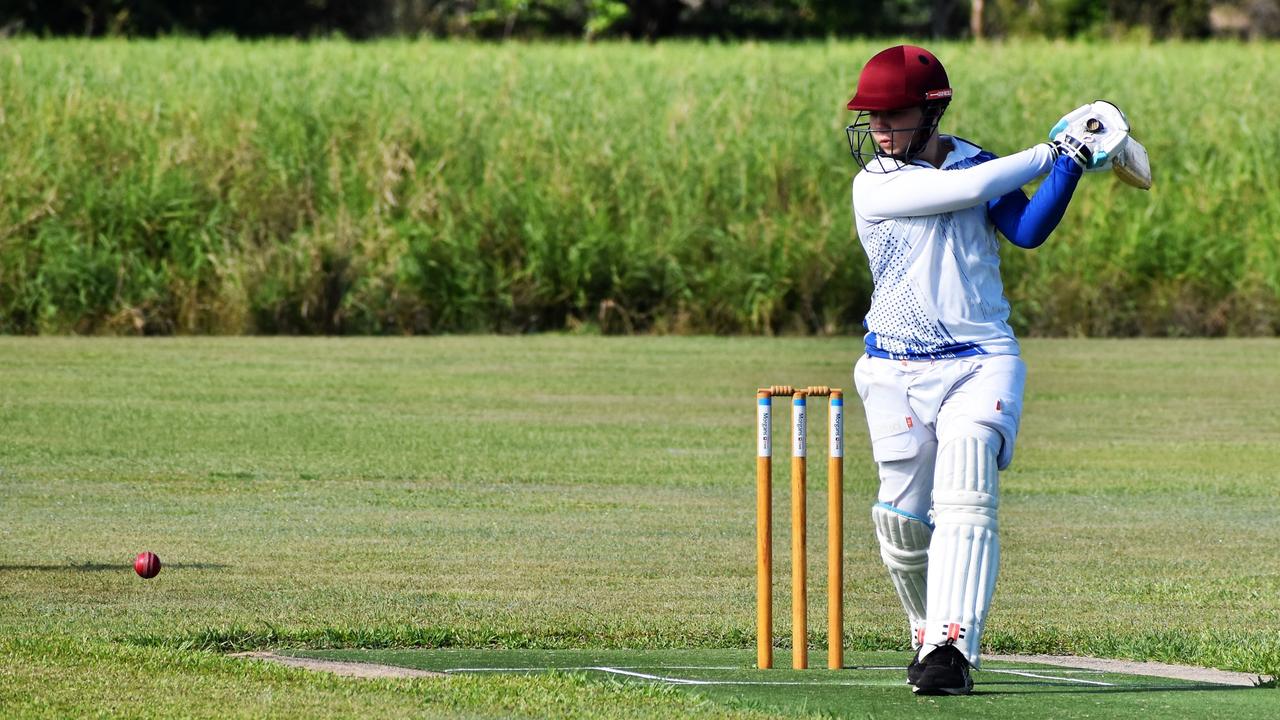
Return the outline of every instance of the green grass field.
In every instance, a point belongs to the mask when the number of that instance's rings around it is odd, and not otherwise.
[[[0,548],[0,715],[387,716],[724,716],[725,707],[698,694],[562,674],[397,681],[339,679],[226,658],[227,651],[426,648],[739,649],[753,646],[753,389],[774,382],[849,385],[855,339],[598,338],[539,336],[414,339],[0,339]],[[1273,467],[1280,430],[1280,341],[1096,341],[1025,342],[1030,374],[1019,458],[1002,479],[1004,566],[985,642],[995,651],[1059,652],[1197,664],[1273,675],[1280,671],[1280,567]],[[876,482],[856,404],[850,415],[846,469],[846,642],[850,652],[903,649],[905,637],[895,597],[878,558],[867,511]],[[821,463],[815,463],[811,516],[811,641],[821,647],[825,605]],[[788,607],[784,492],[775,507],[778,616]],[[159,553],[167,568],[152,582],[134,576],[131,557],[144,548]],[[1098,696],[1097,716],[1127,716]],[[884,702],[915,705],[904,688]]]

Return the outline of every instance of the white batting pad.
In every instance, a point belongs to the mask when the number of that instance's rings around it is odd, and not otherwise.
[[[995,586],[999,562],[999,542],[996,516],[997,512],[998,475],[996,454],[987,442],[975,437],[960,437],[944,445],[939,452],[935,472],[934,499],[935,527],[928,557],[926,643],[933,645],[952,643],[977,667],[980,637]]]
[[[878,504],[872,507],[872,516],[880,546],[882,559],[888,569],[891,579],[911,625],[913,648],[919,648],[926,617],[926,573],[932,528],[922,519],[897,511],[886,504]]]

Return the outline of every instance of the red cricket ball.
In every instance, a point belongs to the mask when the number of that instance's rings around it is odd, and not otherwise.
[[[159,557],[152,552],[146,551],[137,555],[134,565],[135,572],[144,579],[149,579],[155,577],[161,571],[161,563]]]

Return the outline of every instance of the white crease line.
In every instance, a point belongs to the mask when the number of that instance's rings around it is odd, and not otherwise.
[[[598,670],[604,668],[635,670],[641,669],[670,670],[757,670],[754,666],[739,665],[729,666],[678,665],[674,666],[645,664],[641,665],[581,666],[552,666],[492,667],[464,667],[444,669],[437,672],[514,672],[518,671],[585,670]],[[894,665],[885,666],[845,666],[840,670],[849,671],[904,671],[906,666]],[[1101,675],[1107,671],[1096,669],[1062,667],[1053,670],[1060,673]],[[984,668],[980,671],[1015,673],[1026,673],[1046,669],[1038,668]]]
[[[1097,675],[1105,674],[1105,671],[1089,669],[1067,668],[1054,668],[1053,672],[1061,674],[1074,674]],[[1036,672],[1046,670],[1049,668],[987,668],[983,667],[979,672]]]
[[[702,680],[668,677],[654,675],[616,668],[601,666],[588,669],[614,674],[681,685],[696,685],[700,686],[719,685],[776,686],[806,686],[810,687],[827,686],[871,687],[887,685],[883,683],[849,682],[810,682],[788,681],[762,681]]]
[[[850,671],[864,670],[869,671],[905,671],[905,666],[895,665],[891,666],[846,666],[841,670]],[[984,667],[977,672],[988,672],[1024,673],[1044,670],[1047,668],[1028,668],[1014,667],[988,668]],[[1106,671],[1094,669],[1072,668],[1053,668],[1053,671],[1058,673],[1089,674],[1100,675]]]
[[[652,665],[643,665],[639,666],[610,666],[621,669],[629,669],[650,668],[664,670],[678,669],[683,670],[730,670],[753,669],[749,667],[739,666],[674,666]]]
[[[467,667],[446,669],[442,671],[448,673],[461,672],[534,672],[558,670],[569,671],[598,670],[602,666],[537,666],[535,667]],[[637,666],[609,666],[618,669],[637,669],[648,668],[662,670],[738,670],[751,669],[741,666],[670,666],[641,665]]]
[[[1111,687],[1115,687],[1115,684],[1099,681],[1089,680],[1046,675],[1022,671],[1003,669],[988,669],[986,672],[998,673],[1016,675],[1031,678],[1064,681],[1098,686]]]
[[[703,681],[666,677],[654,675],[618,668],[600,666],[588,669],[619,675],[683,685],[700,685],[707,684],[712,681]]]
[[[465,667],[445,669],[440,672],[449,673],[516,672],[545,672],[555,670],[572,671],[596,670],[603,666],[529,666],[527,667]],[[638,670],[643,669],[666,670],[755,670],[748,666],[671,666],[645,665],[625,666],[615,665],[610,667],[615,669]],[[906,669],[902,666],[850,666],[842,669],[846,671],[893,671],[902,672]],[[1081,674],[1102,675],[1104,671],[1091,669],[1063,668],[1054,671],[1061,674]],[[993,672],[1020,673],[1032,672],[1041,668],[993,668],[982,670]]]
[[[453,668],[442,671],[446,673],[521,672],[554,671],[594,671],[680,685],[708,686],[713,685],[787,686],[835,686],[864,687],[885,686],[887,683],[859,682],[821,682],[787,681],[715,680],[704,680],[670,677],[638,672],[625,667],[609,666],[570,666],[568,667],[519,667],[497,668]],[[691,666],[684,669],[745,669],[739,667]]]

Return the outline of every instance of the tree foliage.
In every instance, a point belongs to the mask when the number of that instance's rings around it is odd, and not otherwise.
[[[4,0],[0,5],[0,28],[39,35],[146,36],[169,34],[312,37],[339,34],[354,38],[400,35],[460,36],[486,38],[533,37],[625,37],[651,39],[674,36],[780,38],[903,35],[961,38],[971,32],[973,4],[968,0],[369,0],[360,3],[341,0]],[[989,36],[1007,34],[1064,37],[1118,34],[1136,29],[1156,37],[1197,37],[1209,34],[1211,0],[1150,0],[1140,3],[1109,0],[990,0],[976,18]],[[1258,0],[1237,4],[1248,14],[1257,15]]]

